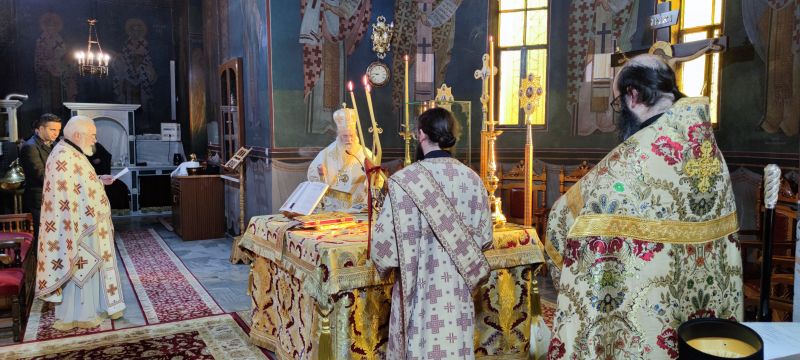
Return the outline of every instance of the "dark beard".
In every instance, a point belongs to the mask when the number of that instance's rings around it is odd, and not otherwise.
[[[416,145],[416,150],[415,161],[419,161],[424,159],[425,157],[421,146],[418,142]]]
[[[624,141],[635,133],[639,130],[639,122],[638,118],[630,109],[627,105],[627,103],[623,100],[621,105],[622,109],[621,113],[617,117],[616,125],[618,132],[618,138],[620,142]]]

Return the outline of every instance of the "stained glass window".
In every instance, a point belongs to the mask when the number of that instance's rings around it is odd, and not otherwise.
[[[681,63],[678,69],[679,83],[680,89],[688,96],[707,96],[710,101],[710,116],[712,124],[718,124],[719,91],[720,53],[712,53],[687,62]],[[724,0],[681,0],[680,5],[681,18],[678,36],[678,41],[682,43],[718,37],[722,34],[722,12]]]
[[[520,79],[530,73],[540,77],[542,86],[546,91],[547,78],[549,13],[548,0],[498,0],[498,36],[496,62],[499,69],[498,80],[497,118],[500,125],[509,126],[525,125],[524,113],[519,109],[519,87]],[[534,125],[545,125],[546,113],[546,103],[544,96],[540,99],[537,109],[531,114],[531,120]]]

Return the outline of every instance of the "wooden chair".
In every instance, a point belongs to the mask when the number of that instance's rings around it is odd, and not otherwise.
[[[790,321],[792,317],[794,270],[795,259],[794,254],[797,239],[796,228],[798,220],[796,207],[800,205],[800,196],[789,181],[784,178],[781,182],[778,201],[775,207],[774,227],[772,240],[773,246],[771,288],[770,306],[772,310],[773,321]],[[764,230],[762,220],[764,212],[762,183],[759,188],[757,199],[757,204],[759,216],[757,220],[757,229],[740,230],[740,236],[746,236],[750,238],[740,240],[742,258],[745,302],[746,309],[756,311],[759,304],[760,275],[762,256],[761,252],[763,247],[762,238]]]
[[[567,192],[570,187],[576,183],[592,169],[592,166],[589,165],[587,161],[583,161],[577,168],[567,175],[566,176],[564,167],[562,167],[559,176],[559,191],[562,195]]]
[[[509,191],[509,212],[508,221],[514,223],[522,224],[524,220],[524,184],[525,176],[524,161],[521,161],[507,173],[501,175],[501,189]],[[541,174],[533,174],[532,200],[533,220],[533,226],[537,229],[537,233],[542,237],[543,232],[546,227],[546,222],[549,211],[547,207],[547,174],[545,168]]]
[[[33,299],[33,287],[35,279],[35,244],[33,236],[33,221],[30,213],[23,214],[0,215],[0,298],[11,299],[12,328],[14,341],[19,341],[22,327],[27,318],[28,311]]]

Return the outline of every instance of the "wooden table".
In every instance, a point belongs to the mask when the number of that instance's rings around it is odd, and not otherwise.
[[[273,351],[279,359],[317,359],[384,358],[388,336],[389,311],[393,278],[380,279],[368,258],[366,242],[368,226],[365,222],[346,229],[317,231],[309,230],[287,230],[288,219],[279,214],[253,217],[239,245],[255,254],[251,269],[252,283],[250,287],[254,303],[250,337],[255,344]],[[483,285],[474,298],[476,311],[476,357],[501,357],[505,359],[527,359],[532,314],[538,311],[538,295],[535,284],[535,271],[544,260],[541,244],[534,229],[513,225],[495,231],[494,247],[484,252],[493,270],[488,281]]]

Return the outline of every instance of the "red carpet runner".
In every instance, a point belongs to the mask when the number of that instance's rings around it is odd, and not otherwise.
[[[189,319],[224,313],[219,306],[154,230],[149,228],[148,231],[117,231],[117,249],[122,259],[148,324],[152,324]],[[125,299],[129,307],[135,304],[136,299]]]
[[[35,299],[32,306],[28,320],[25,333],[23,337],[23,341],[28,342],[38,340],[44,340],[70,336],[80,335],[104,331],[111,330],[113,326],[112,324],[113,320],[108,319],[96,327],[91,329],[86,329],[78,328],[67,331],[63,331],[57,330],[52,327],[55,321],[55,305],[51,303],[46,303],[38,299]]]

